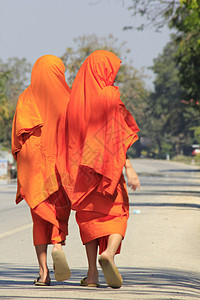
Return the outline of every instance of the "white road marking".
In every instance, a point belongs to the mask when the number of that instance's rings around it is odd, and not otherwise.
[[[18,227],[17,228],[10,231],[5,232],[0,234],[0,239],[3,238],[7,237],[14,234],[22,231],[32,227],[32,223],[31,223]]]

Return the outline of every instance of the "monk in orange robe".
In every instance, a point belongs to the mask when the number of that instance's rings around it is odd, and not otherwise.
[[[58,57],[51,55],[46,55],[39,58],[33,66],[31,77],[31,83],[19,97],[13,121],[12,134],[12,153],[17,162],[17,189],[16,202],[17,204],[24,199],[30,207],[33,221],[33,239],[39,264],[39,277],[34,281],[35,285],[50,285],[50,279],[47,264],[47,244],[54,244],[52,255],[56,280],[61,281],[70,278],[70,271],[62,247],[65,243],[66,236],[68,233],[68,220],[70,213],[71,205],[64,189],[61,184],[61,175],[58,170],[60,165],[66,160],[66,146],[65,142],[66,124],[66,113],[70,95],[70,89],[65,80],[65,68],[63,63]]]
[[[97,251],[99,245],[100,260],[99,261],[104,273],[107,284],[112,287],[120,287],[122,284],[122,280],[114,262],[114,258],[115,254],[120,252],[121,242],[125,235],[129,213],[129,205],[126,184],[122,172],[125,165],[129,183],[134,190],[140,187],[139,179],[126,156],[127,150],[138,138],[137,133],[139,129],[134,119],[123,103],[120,99],[120,93],[118,87],[113,86],[115,78],[122,62],[114,53],[103,50],[97,50],[90,55],[84,62],[78,72],[73,84],[67,114],[67,147],[68,151],[67,156],[67,172],[65,178],[62,178],[64,187],[68,195],[72,205],[72,209],[76,210],[76,219],[79,226],[81,238],[83,243],[86,247],[89,269],[86,277],[81,281],[81,285],[90,286],[98,286],[98,273],[96,265]]]

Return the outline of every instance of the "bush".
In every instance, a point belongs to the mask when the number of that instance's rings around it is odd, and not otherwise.
[[[195,156],[194,159],[195,163],[199,165],[200,165],[200,154],[199,154]]]
[[[178,155],[172,158],[174,159],[171,160],[178,162],[186,163],[187,164],[191,164],[193,160],[193,157],[190,156]]]

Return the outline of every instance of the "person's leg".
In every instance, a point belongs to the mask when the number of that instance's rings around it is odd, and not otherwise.
[[[100,258],[99,257],[99,262],[104,274],[105,279],[108,285],[109,286],[115,288],[120,288],[122,285],[122,278],[118,270],[115,265],[114,261],[114,257],[120,244],[122,240],[122,235],[118,234],[111,234],[108,239],[108,242],[106,250],[102,252]]]
[[[114,264],[114,258],[118,248],[119,247],[121,242],[122,242],[122,235],[120,234],[111,234],[108,239],[108,242],[106,250],[103,253],[102,251],[101,257],[109,258],[109,260],[111,260]]]
[[[63,232],[60,232],[59,228],[55,226],[53,226],[52,233],[52,237],[51,235],[52,240],[53,248],[51,253],[53,261],[54,272],[55,278],[58,281],[63,281],[69,279],[71,275],[71,272],[68,264],[66,258],[64,251],[62,249],[62,245],[64,245],[66,236],[65,235]]]
[[[62,281],[68,279],[71,275],[69,267],[66,260],[65,254],[62,250],[62,244],[65,244],[66,234],[67,234],[68,220],[70,212],[70,206],[65,207],[61,206],[61,202],[62,198],[55,195],[50,196],[46,201],[44,201],[33,210],[31,210],[33,219],[33,231],[34,245],[42,245],[53,244],[52,254],[54,269],[55,279],[58,281]],[[56,206],[53,204],[50,202],[55,202]],[[65,217],[64,208],[66,212],[66,216]],[[43,273],[42,269],[40,272]],[[63,222],[66,221],[66,224]]]
[[[38,280],[42,282],[50,283],[49,270],[48,271],[47,260],[47,247],[48,243],[47,239],[48,239],[50,229],[47,233],[46,229],[47,227],[47,222],[42,219],[31,209],[32,218],[33,222],[33,239],[36,253],[39,265],[39,279],[35,281],[35,284]]]
[[[52,234],[54,233],[58,235],[59,234],[59,229],[58,229],[50,223],[43,219],[39,216],[32,210],[31,210],[33,221],[33,238],[36,252],[39,265],[39,282],[41,282],[50,283],[50,279],[49,274],[47,263],[47,245],[52,243]],[[59,242],[54,244],[53,251],[60,250],[62,250],[62,246]],[[58,230],[58,234],[57,233]]]
[[[85,280],[87,284],[97,284],[98,282],[98,278],[97,261],[97,253],[98,243],[98,239],[96,239],[92,241],[85,244],[87,257],[88,261],[88,266],[87,279]]]
[[[39,281],[42,282],[46,283],[50,283],[49,270],[48,271],[47,260],[47,245],[36,245],[35,248],[38,260],[39,266],[39,274],[40,278]]]

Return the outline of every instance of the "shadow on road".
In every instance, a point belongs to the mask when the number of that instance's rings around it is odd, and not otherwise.
[[[191,173],[200,172],[200,168],[198,169],[171,169],[161,170],[160,172],[166,173],[169,172],[182,172],[180,173],[185,172],[183,173],[187,172],[186,173],[190,172]]]
[[[176,294],[186,297],[196,297],[195,299],[200,297],[200,288],[199,290],[200,282],[200,273],[195,273],[173,269],[166,269],[168,268],[161,269],[157,268],[153,269],[149,268],[127,268],[121,272],[124,279],[124,286],[134,286],[134,294],[138,293],[138,296],[151,294],[156,296],[156,294],[164,296],[163,298],[167,296],[171,297]],[[169,299],[174,299],[172,298],[166,298]]]
[[[192,191],[174,190],[155,190],[151,190],[144,192],[140,191],[138,195],[141,197],[144,196],[171,196],[171,197],[173,200],[173,196],[180,196],[184,197],[185,196],[200,197],[200,191]],[[137,194],[133,192],[129,192],[129,196],[136,196]]]
[[[135,207],[170,207],[185,208],[189,208],[200,209],[200,204],[184,203],[161,203],[149,202],[143,203],[133,202],[135,203],[131,203],[128,205]]]
[[[166,182],[166,183],[162,181],[163,182],[154,181],[156,182],[143,182],[142,180],[142,187],[150,186],[150,187],[154,186],[159,188],[160,187],[167,187],[171,186],[184,187],[184,188],[187,187],[199,187],[200,189],[200,182],[199,184],[193,183],[187,183],[189,182],[185,183],[184,181],[184,185],[181,185],[180,182],[176,182],[173,180],[170,182]]]
[[[113,292],[117,298],[117,293],[124,296],[126,300],[126,293],[133,293],[133,295],[138,295],[138,299],[143,299],[140,297],[150,295],[150,299],[154,299],[154,297],[161,295],[164,297],[171,297],[174,295],[184,296],[186,300],[191,297],[196,299],[200,297],[200,273],[186,271],[174,269],[161,268],[133,268],[129,267],[119,269],[122,275],[124,281],[123,286],[120,290],[115,290],[108,288],[101,273],[100,276],[101,285],[99,289],[95,289],[95,293],[103,297],[98,299],[105,299],[102,294],[103,289],[106,296],[106,291]],[[33,281],[37,276],[37,268],[32,266],[28,267],[11,266],[8,264],[0,264],[1,273],[0,278],[0,291],[7,290],[7,292],[17,290],[12,297],[12,299],[29,299],[29,297],[21,295],[26,291],[29,290],[31,294],[35,290],[40,291],[45,290],[46,292],[51,291],[71,291],[70,296],[65,299],[79,299],[76,293],[91,291],[92,288],[82,287],[78,284],[86,273],[86,269],[72,269],[72,276],[69,281],[61,282],[52,281],[52,285],[48,287],[37,287],[33,286]],[[33,296],[29,295],[31,299],[40,299],[44,298],[36,294]],[[87,294],[80,299],[94,299],[96,298],[87,298]],[[11,296],[4,296],[4,299],[8,299]],[[170,300],[174,298],[166,298]],[[50,275],[53,279],[53,274]],[[61,299],[59,296],[57,299]]]

